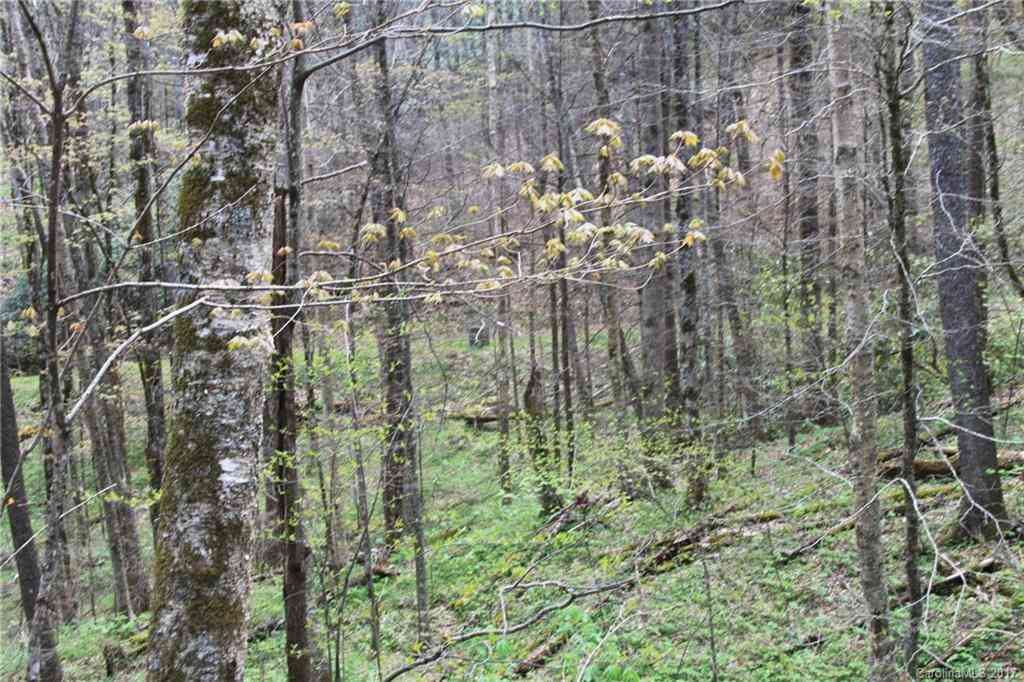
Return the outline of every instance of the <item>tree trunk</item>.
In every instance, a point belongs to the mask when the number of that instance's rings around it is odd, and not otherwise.
[[[641,291],[641,324],[643,380],[644,428],[646,441],[645,466],[650,484],[657,488],[665,488],[671,484],[665,460],[669,450],[679,437],[681,399],[675,314],[672,304],[675,269],[670,265],[653,266],[645,273],[647,280]],[[639,136],[642,153],[660,156],[665,154],[661,75],[667,64],[663,40],[652,19],[641,24],[640,81],[648,85],[637,94],[642,103]],[[642,215],[641,225],[664,240],[663,226],[671,212],[668,198],[645,202]],[[658,254],[672,247],[656,240],[652,246],[644,250],[643,259],[654,262]],[[648,191],[660,193],[668,189],[665,177],[659,174]]]
[[[103,514],[113,577],[116,610],[130,617],[149,610],[150,598],[148,572],[143,562],[131,496],[124,444],[123,412],[116,400],[121,391],[116,369],[111,368],[100,384],[97,397],[88,403],[82,413],[90,441],[90,446],[98,490],[105,491],[102,497]],[[87,385],[92,373],[99,370],[99,364],[93,356],[89,362],[81,362],[79,370],[82,385]]]
[[[257,514],[257,466],[262,428],[263,388],[271,346],[265,314],[247,308],[228,315],[200,306],[175,320],[172,365],[175,384],[173,418],[165,461],[156,562],[156,596],[149,642],[148,681],[190,679],[243,680],[245,667],[255,519]],[[277,77],[267,72],[251,83],[253,73],[225,71],[194,80],[186,108],[186,122],[197,136],[213,130],[204,152],[183,174],[178,209],[181,226],[198,226],[182,234],[179,244],[186,281],[197,283],[244,283],[247,273],[263,270],[268,242],[264,222],[266,186],[258,166],[266,164],[270,151],[260,130],[275,118]],[[182,26],[187,50],[197,68],[229,67],[248,57],[248,46],[229,43],[213,50],[209,38],[219,30],[251,35],[262,25],[262,11],[239,2],[192,2],[184,7]],[[244,295],[210,290],[182,295],[182,302],[243,303],[252,300]]]
[[[557,460],[552,460],[550,451],[547,446],[543,428],[545,412],[543,382],[539,368],[534,365],[524,391],[523,402],[526,419],[526,429],[529,451],[534,472],[538,480],[538,498],[543,516],[548,516],[562,507],[564,503],[556,488],[557,474]]]
[[[297,292],[292,291],[275,299],[290,306],[276,312],[270,322],[275,345],[271,365],[273,371],[274,433],[280,528],[284,534],[284,572],[282,592],[285,614],[285,647],[289,682],[307,682],[312,679],[312,653],[307,628],[307,579],[309,547],[306,540],[303,518],[303,492],[300,480],[297,444],[296,389],[293,353],[296,321],[301,312],[297,305]],[[298,255],[303,241],[302,183],[303,173],[303,93],[305,81],[305,57],[300,54],[285,71],[287,77],[282,85],[282,110],[279,119],[281,150],[279,154],[284,166],[284,176],[275,188],[275,215],[271,253],[273,283],[294,286],[301,277]],[[294,0],[292,4],[292,19],[296,24],[305,21],[303,3]]]
[[[626,405],[619,339],[620,335],[619,306],[617,291],[612,284],[612,273],[608,271],[600,274],[599,296],[607,337],[608,370],[616,419],[620,427],[624,424]],[[591,70],[597,104],[595,114],[600,118],[611,118],[610,97],[605,78],[605,62],[599,29],[594,29],[589,32],[590,45]],[[606,135],[602,140],[606,153],[600,154],[598,164],[598,193],[610,199],[614,190],[609,185],[612,149],[608,145],[611,135]],[[600,213],[600,227],[612,225],[612,210],[606,202]],[[588,11],[591,21],[600,17],[600,0],[588,0]],[[606,237],[601,244],[606,254],[609,248]]]
[[[359,523],[359,550],[361,554],[371,616],[371,652],[380,665],[380,617],[373,579],[374,563],[371,550],[371,543],[369,526],[371,514],[364,460],[361,443],[357,439],[353,451],[356,478],[355,482],[356,504]],[[353,427],[358,430],[360,423],[359,390],[358,374],[355,363],[356,351],[356,332],[352,323],[351,304],[345,304],[345,317],[346,325],[344,329],[349,402]],[[341,675],[338,670],[335,675]]]
[[[501,293],[497,305],[497,337],[495,365],[495,382],[500,439],[498,457],[498,476],[501,489],[507,492],[511,489],[509,462],[510,452],[508,415],[511,411],[510,400],[508,348],[510,343],[509,320],[510,306],[508,294]],[[485,34],[483,43],[487,68],[487,146],[491,156],[489,163],[496,164],[505,164],[505,130],[501,118],[500,99],[498,89],[498,55],[501,47],[497,44],[497,36],[489,36]],[[503,208],[506,192],[505,184],[500,176],[491,181],[491,211],[495,213],[491,228],[493,236],[505,232],[506,218]],[[496,8],[493,2],[488,4],[488,23],[496,22]]]
[[[792,331],[791,306],[792,286],[790,276],[790,242],[792,207],[790,173],[784,173],[782,179],[781,217],[782,221],[782,238],[780,264],[780,275],[782,280],[781,311],[783,330],[783,361],[787,396],[793,396],[794,387],[793,336]],[[778,84],[777,88],[780,113],[779,120],[779,133],[782,149],[788,149],[788,133],[790,121],[786,82],[784,76],[786,68],[785,45],[781,43],[776,49],[776,60]],[[785,424],[788,448],[793,448],[796,444],[796,437],[798,422],[791,398],[786,403],[782,414]]]
[[[847,365],[851,395],[852,423],[849,435],[849,456],[854,474],[854,510],[857,514],[855,527],[861,588],[869,611],[870,679],[879,682],[895,681],[897,677],[892,655],[893,643],[889,634],[888,599],[884,576],[880,502],[877,497],[877,457],[873,354],[870,343],[870,307],[867,282],[861,193],[862,182],[857,131],[861,130],[864,113],[857,106],[856,93],[863,87],[856,75],[860,68],[854,59],[853,30],[848,26],[850,7],[841,12],[829,13],[830,70],[834,148],[833,169],[843,277],[846,287],[846,331]]]
[[[10,379],[4,334],[0,332],[0,431],[0,463],[4,493],[3,504],[7,511],[16,568],[22,608],[27,623],[32,623],[35,609],[36,598],[40,587],[40,570],[23,475],[23,460],[20,452],[15,409]]]
[[[763,437],[760,400],[756,386],[756,377],[759,372],[759,360],[749,326],[743,315],[736,296],[732,270],[725,252],[724,237],[717,237],[714,241],[716,267],[721,269],[720,299],[728,320],[738,368],[737,379],[738,388],[744,402],[745,418],[750,425],[743,430],[748,432],[751,446],[756,445]],[[728,92],[726,106],[719,106],[719,111],[728,112],[723,122],[729,124],[745,119],[742,90],[736,87],[736,50],[730,47],[720,61],[720,89]],[[753,178],[748,140],[738,136],[733,142],[736,148],[736,166],[745,176]],[[730,34],[735,37],[738,32],[737,8],[729,8]],[[750,203],[736,198],[733,203]],[[738,192],[750,193],[750,189],[742,189]],[[742,215],[741,219],[748,219],[750,215]]]
[[[135,185],[133,195],[137,238],[131,237],[134,242],[148,245],[154,238],[152,214],[149,205],[151,200],[150,179],[150,165],[153,154],[153,132],[148,123],[150,115],[150,89],[145,78],[128,79],[126,87],[129,112],[129,132],[131,139],[129,154]],[[156,340],[148,340],[136,353],[140,374],[146,411],[147,436],[145,452],[151,491],[155,496],[160,490],[163,466],[163,453],[166,442],[166,428],[162,366],[162,354]],[[149,66],[144,42],[133,35],[139,26],[138,7],[135,0],[122,0],[124,20],[127,67],[130,71],[145,71]],[[139,253],[139,281],[151,281],[156,279],[153,246],[144,246]],[[160,305],[156,290],[144,289],[139,292],[143,316],[148,321],[155,317]],[[159,506],[155,501],[150,507],[150,521],[155,541],[158,524]]]
[[[915,318],[911,295],[913,282],[910,258],[910,240],[907,229],[906,172],[909,156],[904,133],[906,125],[901,89],[902,75],[897,66],[897,55],[905,49],[904,41],[896,42],[898,32],[894,23],[896,11],[891,2],[886,5],[886,27],[883,78],[888,116],[892,185],[889,198],[890,224],[895,251],[895,264],[900,284],[899,298],[900,352],[902,375],[901,397],[903,424],[903,446],[901,472],[904,482],[905,547],[904,560],[910,609],[907,631],[903,641],[903,664],[910,679],[917,679],[917,654],[920,624],[923,611],[921,578],[917,563],[920,552],[920,521],[915,507],[916,485],[914,466],[918,447],[916,402],[917,390],[915,375],[913,339]]]
[[[1024,299],[1024,283],[1013,262],[1004,224],[1000,182],[1000,162],[992,113],[991,88],[991,71],[986,54],[978,54],[973,58],[974,70],[974,90],[976,114],[979,118],[978,124],[982,129],[982,139],[987,167],[988,197],[992,215],[993,230],[1000,261],[1013,288],[1022,299]],[[984,191],[984,181],[981,186]]]
[[[699,400],[700,396],[698,332],[700,311],[699,307],[697,265],[698,253],[694,247],[679,251],[677,263],[680,286],[679,298],[676,310],[679,328],[679,359],[681,375],[681,393],[682,409],[688,418],[688,427],[692,438],[699,438],[700,430]],[[691,87],[688,36],[688,19],[680,18],[673,21],[673,38],[674,42],[673,63],[675,86],[672,101],[676,126],[683,131],[690,130],[697,119],[691,115],[691,104],[688,92]],[[688,182],[680,188],[675,208],[676,229],[681,233],[689,229],[693,215],[692,206],[692,183]]]
[[[429,628],[425,535],[422,525],[422,491],[419,486],[419,464],[413,396],[411,347],[408,328],[411,318],[410,303],[401,299],[403,291],[395,281],[386,293],[394,299],[385,302],[384,357],[386,432],[384,468],[386,539],[393,548],[399,536],[399,524],[402,520],[414,540],[414,560],[416,568],[417,628],[419,642],[428,642]],[[399,187],[396,110],[392,102],[387,43],[383,40],[376,45],[375,56],[378,77],[376,90],[378,114],[384,125],[377,158],[376,183],[371,199],[374,221],[385,226],[384,250],[386,263],[408,263],[412,257],[411,243],[402,233],[404,197]],[[388,19],[382,0],[377,7],[377,23],[382,24]]]
[[[978,271],[985,266],[969,227],[965,203],[966,183],[957,128],[962,125],[963,109],[959,95],[960,85],[959,60],[963,51],[948,20],[956,11],[952,0],[926,0],[922,5],[921,17],[928,35],[923,48],[925,76],[925,111],[928,133],[936,260],[939,268],[938,289],[949,377],[956,414],[958,448],[961,453],[964,493],[959,520],[961,530],[970,536],[995,536],[999,522],[1007,518],[1000,480],[996,471],[996,450],[993,434],[990,381],[984,359],[984,334]]]
[[[811,33],[813,22],[812,10],[806,3],[792,3],[795,25],[788,35],[790,54],[790,98],[793,119],[801,124],[795,136],[796,218],[800,258],[800,272],[798,290],[799,314],[798,327],[801,338],[802,352],[801,362],[805,385],[813,382],[822,368],[823,351],[820,319],[821,297],[819,274],[820,261],[818,187],[820,175],[818,165],[819,141],[816,127],[814,49]],[[822,403],[819,390],[813,388],[808,391],[809,397],[804,406],[805,418],[816,420],[821,417]]]
[[[46,385],[48,400],[51,456],[46,518],[48,532],[35,611],[30,633],[27,678],[30,682],[58,682],[64,678],[57,650],[58,626],[72,595],[65,594],[69,552],[64,524],[69,464],[69,431],[65,420],[64,401],[59,369],[58,327],[60,291],[59,282],[59,257],[63,247],[58,242],[61,233],[59,208],[62,200],[65,146],[67,131],[63,108],[66,94],[67,72],[77,67],[77,36],[80,5],[76,0],[69,9],[66,38],[63,48],[65,72],[58,76],[48,69],[51,103],[49,122],[50,162],[48,171],[46,241]],[[46,50],[43,36],[25,4],[18,3],[41,50]]]

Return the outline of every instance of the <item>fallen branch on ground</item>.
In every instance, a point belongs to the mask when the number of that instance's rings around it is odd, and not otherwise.
[[[960,472],[959,453],[954,449],[939,450],[946,456],[946,460],[931,459],[914,461],[914,473],[916,478],[924,478],[940,476],[952,476],[954,469],[959,476]],[[1003,470],[1024,464],[1024,452],[1004,452],[997,455],[997,468]],[[878,475],[882,478],[890,479],[902,476],[902,465],[898,462],[893,462],[881,468]]]
[[[519,662],[513,670],[514,675],[523,676],[543,667],[548,660],[560,651],[569,638],[569,632],[561,632],[549,636],[532,649],[526,658]]]
[[[493,635],[506,636],[523,630],[544,619],[551,614],[564,609],[583,597],[619,589],[633,583],[634,577],[620,581],[581,589],[556,581],[546,581],[520,585],[518,589],[528,589],[532,587],[557,587],[568,593],[566,597],[557,603],[541,608],[524,620],[514,625],[501,628],[490,628],[467,632],[450,638],[432,651],[396,669],[384,676],[382,682],[390,682],[404,674],[441,658],[454,646],[476,638]]]

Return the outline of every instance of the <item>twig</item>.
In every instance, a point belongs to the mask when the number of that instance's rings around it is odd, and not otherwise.
[[[154,330],[173,319],[194,309],[207,302],[206,297],[201,297],[195,301],[166,315],[150,325],[138,329],[127,339],[109,356],[90,382],[66,417],[68,422],[72,421],[117,358],[135,341],[144,334]]]

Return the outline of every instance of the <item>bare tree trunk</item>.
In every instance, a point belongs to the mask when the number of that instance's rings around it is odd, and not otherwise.
[[[275,454],[277,458],[278,508],[284,546],[284,575],[282,593],[285,613],[286,653],[289,682],[307,682],[312,679],[313,659],[307,628],[308,547],[303,520],[303,490],[300,482],[297,431],[295,370],[293,355],[295,323],[301,313],[297,305],[297,292],[290,292],[279,298],[290,306],[280,310],[270,321],[275,344],[272,358],[275,428]],[[301,277],[298,257],[304,231],[302,205],[303,151],[303,92],[306,79],[304,56],[299,55],[287,69],[280,97],[279,127],[283,130],[280,158],[284,169],[283,186],[275,187],[275,217],[271,252],[273,281],[277,284],[295,285]],[[298,24],[305,20],[303,3],[296,0],[292,4],[292,21]]]
[[[510,400],[508,348],[510,344],[509,315],[510,307],[508,294],[501,294],[497,303],[497,336],[495,368],[495,378],[500,439],[498,457],[498,475],[501,488],[506,492],[511,489],[509,462],[510,451],[509,434],[509,414],[511,410]],[[505,161],[505,132],[502,120],[498,84],[498,55],[500,51],[496,36],[485,36],[483,44],[487,69],[487,145],[492,156],[490,163],[503,165]],[[492,224],[492,234],[497,235],[505,231],[506,217],[502,209],[506,193],[505,183],[502,179],[503,173],[491,181],[491,211],[496,212]],[[492,1],[488,6],[488,21],[493,24],[496,20],[496,6]]]
[[[559,279],[559,295],[561,306],[559,313],[562,358],[561,365],[567,436],[567,480],[571,483],[576,455],[576,412],[581,407],[586,411],[586,406],[592,402],[592,391],[586,380],[578,345],[576,325],[571,296],[572,289],[565,277]],[[551,96],[555,111],[557,150],[560,158],[565,161],[566,169],[558,174],[557,185],[561,193],[566,178],[581,184],[571,130],[570,115],[565,106],[563,79],[565,69],[563,64],[562,37],[556,34],[548,43],[549,53]],[[563,3],[558,5],[558,19],[564,23],[567,5]],[[564,250],[558,257],[558,268],[566,268],[568,259]],[[560,240],[565,244],[564,222],[559,228]],[[573,393],[573,382],[575,386],[575,401]]]
[[[790,100],[792,108],[792,120],[800,122],[795,138],[795,158],[797,229],[800,248],[799,313],[798,327],[801,336],[802,354],[801,362],[805,375],[805,384],[818,376],[823,356],[820,315],[821,297],[819,274],[820,261],[818,187],[820,173],[818,168],[819,142],[816,126],[814,53],[811,31],[813,24],[813,10],[803,3],[796,2],[792,4],[795,25],[788,35],[790,54]],[[809,397],[804,406],[805,418],[816,420],[821,417],[822,403],[819,391],[815,388],[808,392]]]
[[[283,536],[276,539],[284,546],[282,594],[285,616],[287,674],[290,682],[303,682],[310,679],[309,643],[306,633],[306,560],[307,549],[302,518],[302,497],[298,471],[296,437],[295,375],[293,357],[294,323],[292,318],[298,311],[292,306],[276,311],[271,320],[274,348],[271,362],[272,379],[274,463],[279,528]],[[289,257],[297,226],[290,223],[287,207],[288,188],[275,187],[272,276],[276,285],[292,284],[295,276]],[[288,111],[298,103],[288,102],[285,106]],[[293,298],[287,294],[279,298]],[[295,132],[289,129],[285,136]]]
[[[94,465],[100,487],[107,490],[103,503],[108,542],[118,590],[118,609],[129,616],[149,610],[150,592],[148,571],[143,563],[130,483],[123,391],[118,367],[115,363],[103,376],[98,389],[92,398],[91,441]],[[86,121],[75,126],[68,141],[72,160],[65,171],[68,176],[68,196],[79,215],[102,214],[109,200],[99,191],[96,168],[99,161],[87,145],[92,130]],[[77,217],[66,216],[64,220],[66,234],[64,259],[71,264],[68,274],[80,291],[102,283],[112,264],[112,246],[109,240],[89,239],[83,232],[84,221]],[[79,368],[83,386],[87,386],[92,375],[99,372],[106,358],[106,336],[116,317],[111,294],[106,294],[82,311],[82,319],[92,319],[82,332],[87,343]],[[69,67],[67,89],[74,96],[79,96],[81,69],[76,65]]]
[[[651,484],[658,489],[672,485],[665,460],[672,443],[679,438],[681,397],[675,313],[673,304],[675,268],[666,264],[650,268],[647,281],[641,292],[641,314],[644,417],[645,438],[647,442],[645,467]],[[663,106],[662,72],[668,67],[662,36],[656,30],[654,20],[646,20],[641,26],[640,79],[647,87],[638,94],[642,103],[639,136],[643,154],[664,155],[666,136],[662,120]],[[643,210],[643,225],[653,233],[664,235],[662,227],[670,213],[669,198],[647,201]],[[654,261],[658,252],[671,248],[656,241],[643,258]],[[649,191],[661,193],[668,189],[665,179],[659,175]]]
[[[928,133],[935,241],[935,257],[939,267],[938,290],[951,389],[956,412],[957,436],[964,493],[959,523],[961,531],[972,536],[994,536],[999,522],[1007,518],[1000,479],[996,470],[996,448],[993,436],[990,381],[984,359],[984,320],[980,304],[978,272],[985,264],[969,228],[965,203],[966,181],[961,156],[961,143],[956,128],[962,125],[963,109],[959,95],[960,78],[958,57],[964,53],[948,20],[955,12],[953,0],[924,0],[921,17],[924,25],[925,110]]]
[[[761,405],[754,379],[759,372],[759,360],[748,324],[744,319],[735,292],[732,271],[726,255],[722,236],[714,240],[716,267],[721,268],[721,280],[720,297],[730,328],[738,368],[737,384],[745,405],[746,418],[749,422],[748,432],[752,446],[764,437],[761,418]],[[736,87],[736,70],[737,50],[729,46],[720,61],[720,89],[728,92],[725,106],[719,106],[719,111],[726,110],[728,119],[721,122],[729,124],[746,119],[742,91]],[[734,140],[738,170],[753,178],[748,141],[741,136]],[[735,38],[738,32],[737,8],[729,8],[729,33]]]
[[[59,208],[61,204],[65,146],[67,132],[64,105],[69,71],[75,70],[77,61],[77,38],[80,4],[76,0],[70,7],[60,63],[66,70],[58,76],[47,50],[46,42],[27,5],[19,1],[19,6],[41,52],[45,62],[51,98],[49,117],[50,159],[47,193],[46,255],[46,374],[51,433],[51,458],[46,518],[48,532],[35,611],[30,633],[27,678],[30,682],[58,682],[63,679],[63,671],[57,652],[58,626],[71,595],[63,594],[68,570],[68,548],[64,524],[69,464],[69,431],[65,420],[64,401],[59,369],[58,316],[60,295],[59,276],[59,257],[64,246],[58,243],[61,233]]]
[[[681,376],[681,393],[682,409],[688,417],[688,427],[692,438],[697,439],[700,435],[700,414],[699,405],[700,393],[698,331],[700,311],[699,304],[696,250],[692,247],[680,251],[678,258],[680,293],[676,311],[679,327],[679,356]],[[691,86],[687,19],[681,18],[673,22],[673,37],[674,41],[673,64],[675,86],[672,101],[676,126],[683,131],[690,130],[697,121],[691,113],[691,102],[687,92]],[[681,232],[689,229],[692,216],[692,187],[688,183],[680,189],[675,208],[676,228]]]
[[[151,200],[150,179],[150,164],[153,153],[153,132],[150,123],[150,89],[145,78],[128,79],[126,88],[130,119],[129,128],[131,143],[129,154],[135,185],[133,196],[137,225],[137,243],[149,244],[154,238],[152,214],[148,207]],[[141,379],[146,410],[147,437],[145,451],[151,491],[156,495],[160,490],[163,466],[163,453],[166,442],[166,426],[162,369],[162,354],[158,343],[151,338],[136,353]],[[141,24],[135,0],[121,0],[124,18],[127,67],[130,71],[144,71],[148,66],[147,54],[142,40],[132,35]],[[144,246],[139,253],[139,281],[151,281],[156,279],[153,246]],[[160,306],[157,291],[144,289],[139,292],[145,318],[154,318]],[[158,503],[154,502],[150,507],[150,521],[154,538],[157,532],[159,511]]]
[[[974,67],[972,97],[974,101],[974,115],[979,118],[974,124],[981,129],[980,137],[972,135],[971,153],[973,157],[973,145],[979,143],[983,146],[987,169],[988,196],[992,217],[994,235],[1001,263],[1013,288],[1021,298],[1024,298],[1024,283],[1012,260],[1004,223],[1000,181],[1000,162],[992,113],[991,88],[991,71],[986,53],[982,53],[983,44],[978,47],[972,63]],[[980,183],[976,180],[971,181],[975,189],[985,190],[985,180],[981,179]]]
[[[561,508],[564,504],[556,489],[557,473],[557,460],[551,457],[551,453],[545,441],[543,426],[545,412],[543,382],[539,368],[535,366],[531,368],[531,373],[524,392],[523,403],[526,416],[526,428],[529,451],[534,472],[538,480],[538,498],[542,514],[549,515]]]
[[[2,470],[3,498],[8,517],[22,608],[27,623],[32,623],[35,609],[36,598],[40,587],[40,570],[23,475],[23,459],[20,451],[15,409],[10,379],[4,334],[0,331],[0,421],[0,466]]]
[[[984,264],[977,269],[978,292],[978,306],[982,316],[982,347],[987,347],[988,307],[988,270],[985,258],[985,245],[977,232],[986,218],[986,130],[985,119],[990,107],[986,107],[988,70],[987,55],[984,50],[987,44],[987,13],[983,10],[969,14],[964,27],[974,32],[974,38],[978,42],[970,48],[975,51],[971,58],[970,92],[966,104],[967,125],[967,143],[964,147],[964,166],[967,192],[966,205],[968,228],[975,235],[975,243]],[[957,34],[963,41],[968,36]]]
[[[166,454],[156,561],[156,596],[149,641],[148,680],[212,679],[242,681],[245,669],[255,520],[257,513],[257,466],[262,430],[263,388],[271,347],[265,314],[249,309],[218,316],[200,304],[194,311],[175,319],[172,364],[175,381],[173,420]],[[248,272],[265,270],[268,241],[264,223],[266,185],[259,169],[271,154],[261,129],[276,119],[277,72],[262,73],[224,71],[193,80],[185,120],[197,136],[212,130],[204,154],[183,173],[178,216],[182,226],[200,225],[182,234],[179,244],[187,282],[243,283]],[[230,66],[248,58],[248,46],[229,44],[211,50],[209,37],[220,30],[252,35],[262,24],[262,11],[239,2],[193,3],[184,6],[182,26],[187,53],[199,56],[194,66],[208,68]],[[183,295],[182,303],[244,303],[248,296],[210,291]],[[232,211],[219,210],[230,203]]]
[[[602,272],[599,287],[599,296],[607,337],[608,371],[616,417],[621,428],[626,415],[626,406],[620,341],[621,329],[618,296],[614,284],[612,272]],[[592,29],[590,35],[591,71],[597,103],[596,113],[598,117],[608,119],[611,115],[610,97],[605,79],[605,62],[599,29]],[[611,198],[615,188],[608,186],[611,173],[612,149],[609,145],[611,135],[605,135],[602,139],[604,153],[599,155],[598,168],[598,185],[600,194]],[[612,210],[606,202],[600,213],[600,227],[612,225]],[[588,0],[588,11],[591,21],[600,17],[600,0]],[[602,245],[607,254],[609,238],[605,238]]]
[[[128,592],[127,581],[121,555],[121,547],[117,539],[116,512],[113,505],[113,498],[107,491],[103,496],[102,515],[110,560],[111,581],[114,600],[114,610],[118,613],[126,615],[130,618],[134,617]],[[105,444],[96,409],[93,405],[88,405],[82,411],[82,417],[91,445],[92,462],[98,490],[106,490],[111,486],[111,480],[105,458]],[[82,367],[80,373],[87,376],[87,369]],[[83,540],[88,536],[82,533]]]
[[[849,455],[854,473],[854,509],[857,514],[855,527],[861,588],[869,609],[870,679],[879,682],[896,681],[897,675],[892,655],[894,646],[889,633],[889,607],[884,575],[880,503],[877,497],[877,457],[873,354],[870,342],[870,325],[861,194],[862,182],[857,131],[861,130],[864,113],[857,106],[858,86],[863,87],[856,75],[860,69],[854,58],[852,29],[847,25],[852,8],[844,8],[842,12],[829,13],[830,78],[831,82],[835,189],[838,228],[841,241],[841,263],[846,290],[846,333],[847,363],[851,396],[852,424],[849,435]]]
[[[899,298],[900,350],[902,377],[901,397],[903,424],[903,446],[901,474],[904,480],[905,549],[904,560],[910,608],[908,627],[903,640],[903,665],[912,681],[917,679],[917,655],[920,623],[923,611],[921,578],[917,563],[920,553],[920,522],[916,506],[916,485],[914,467],[918,445],[916,404],[917,390],[915,375],[913,338],[915,317],[911,296],[912,274],[910,258],[910,240],[907,228],[906,174],[909,156],[904,134],[905,120],[901,90],[902,75],[897,64],[897,55],[905,49],[905,41],[897,41],[898,31],[894,23],[897,12],[890,1],[886,6],[886,27],[883,78],[888,116],[892,186],[890,192],[890,226],[895,247],[895,264],[900,284]]]
[[[360,539],[359,545],[367,588],[367,598],[370,604],[371,620],[371,650],[379,665],[380,649],[380,618],[374,584],[374,566],[372,554],[369,525],[370,521],[370,508],[365,466],[361,443],[357,442],[353,450],[356,472],[355,486]],[[345,304],[345,341],[346,363],[349,394],[349,403],[354,427],[358,428],[360,424],[359,390],[358,373],[355,366],[356,346],[356,335],[351,316],[351,304]]]
[[[418,474],[419,463],[413,397],[411,344],[407,327],[411,317],[408,301],[400,300],[403,293],[397,282],[386,292],[395,299],[385,303],[384,357],[386,430],[385,482],[386,539],[391,547],[398,541],[399,523],[402,519],[414,540],[414,561],[416,569],[417,629],[419,642],[428,642],[429,626],[425,534],[422,527],[423,504]],[[387,42],[381,41],[376,45],[375,56],[378,77],[376,90],[378,114],[383,122],[382,136],[376,161],[377,185],[372,194],[373,221],[385,225],[384,248],[387,262],[408,263],[412,257],[411,241],[403,235],[404,196],[400,193],[397,163],[396,114],[391,95]],[[377,7],[377,22],[382,25],[388,17],[382,0]]]
[[[782,239],[780,265],[780,273],[783,287],[780,305],[782,314],[784,354],[783,358],[787,399],[783,414],[786,430],[788,447],[793,448],[796,444],[797,421],[796,412],[792,405],[794,386],[793,340],[790,302],[792,294],[789,262],[790,250],[791,217],[792,211],[790,173],[784,173],[782,179]],[[781,44],[776,49],[776,62],[778,82],[777,90],[780,113],[779,118],[779,136],[784,149],[788,147],[787,136],[790,122],[786,83],[784,77],[786,68],[785,45]]]

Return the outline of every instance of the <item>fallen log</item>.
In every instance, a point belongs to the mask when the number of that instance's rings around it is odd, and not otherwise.
[[[928,584],[922,585],[929,595],[936,596],[948,596],[969,585],[976,585],[982,582],[981,575],[998,572],[1004,567],[1003,563],[992,557],[989,557],[963,570],[959,570],[947,576],[941,576],[928,588]],[[911,603],[905,582],[894,589],[891,601],[892,609]]]
[[[480,412],[463,412],[449,413],[448,418],[453,419],[460,420],[474,427],[479,427],[483,425],[498,422],[503,416],[510,419],[514,418],[514,413],[499,413],[492,411],[484,411]]]
[[[512,671],[517,676],[524,676],[543,667],[550,658],[557,654],[569,639],[569,632],[561,632],[553,635],[542,641],[530,651],[526,658],[519,662]]]
[[[954,445],[939,446],[933,445],[930,438],[926,441],[921,439],[918,444],[918,453],[925,452],[933,452],[948,456],[958,453],[958,448]],[[899,459],[903,453],[902,447],[880,453],[878,460],[878,464],[886,464]]]
[[[944,449],[942,453],[946,455],[946,460],[925,459],[927,460],[914,460],[914,469],[915,477],[920,478],[943,476],[952,476],[954,471],[960,475],[959,454],[954,449],[951,453]],[[1024,452],[1015,452],[1011,451],[1000,453],[997,458],[998,469],[1003,470],[1024,464]],[[902,473],[902,465],[898,462],[892,462],[882,467],[879,473],[880,477],[888,479],[899,477]]]
[[[969,585],[979,584],[980,580],[979,575],[995,573],[1003,568],[1003,564],[994,558],[990,557],[962,571],[958,571],[933,583],[928,593],[934,595],[947,596]]]
[[[692,562],[697,557],[687,554],[690,550],[700,547],[707,549],[729,546],[737,539],[743,535],[743,528],[772,522],[781,518],[781,513],[774,511],[763,511],[732,520],[722,517],[713,518],[695,527],[687,533],[656,543],[646,550],[647,555],[654,551],[654,555],[641,569],[641,574],[646,576],[662,573],[679,565],[666,566],[678,558],[682,558],[684,564]]]
[[[398,570],[379,564],[372,567],[373,578],[390,578],[399,576],[400,572]],[[367,575],[365,571],[348,581],[346,587],[354,587],[365,586],[367,583]]]
[[[918,448],[922,450],[937,450],[947,454],[956,453],[956,448],[952,446],[935,446],[936,442],[956,433],[957,429],[956,424],[949,424],[939,429],[918,435]],[[992,407],[992,417],[1019,404],[1024,399],[1024,395],[1016,393],[995,401]],[[878,460],[880,464],[900,457],[903,452],[903,448],[895,448],[879,454]]]
[[[486,425],[496,423],[505,417],[511,420],[518,419],[522,415],[522,411],[500,411],[491,405],[485,405],[481,407],[471,407],[460,411],[447,413],[446,418],[463,421],[469,426],[476,428],[482,428]],[[612,399],[594,403],[594,409],[599,409],[613,405]]]
[[[777,560],[779,564],[785,564],[792,560],[810,552],[820,546],[826,536],[851,530],[855,527],[856,519],[851,517],[838,524],[831,526],[825,533],[817,535],[812,539],[791,550],[782,551]],[[899,504],[882,510],[883,516],[887,516],[904,513],[904,505]],[[918,495],[918,509],[922,512],[929,511],[937,501],[921,502],[925,495]],[[939,486],[928,495],[928,497],[936,496],[944,493],[943,486]],[[806,531],[819,528],[827,524],[815,524],[802,529]],[[894,529],[884,529],[883,534],[893,532]]]

